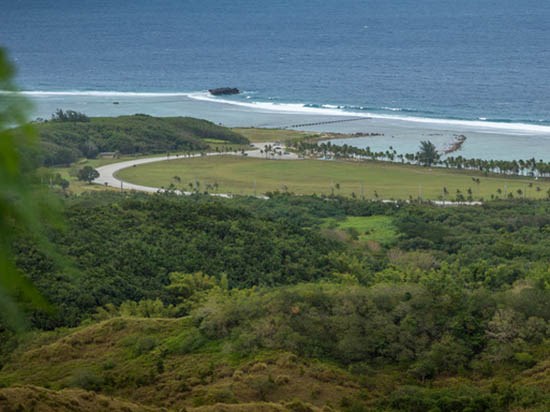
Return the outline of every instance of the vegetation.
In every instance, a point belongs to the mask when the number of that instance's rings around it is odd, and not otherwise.
[[[440,157],[435,146],[432,142],[428,141],[421,141],[420,146],[420,150],[417,155],[418,161],[422,165],[430,167],[431,166],[438,161]]]
[[[389,245],[396,242],[397,238],[397,232],[392,218],[388,216],[348,216],[344,219],[338,218],[328,218],[323,226],[329,229],[342,229],[350,236],[354,239],[366,242],[373,241],[385,245]]]
[[[544,411],[550,406],[548,364],[550,276],[547,263],[550,259],[550,204],[546,201],[498,201],[475,207],[440,208],[424,204],[385,203],[338,195],[345,183],[335,182],[329,197],[296,196],[272,192],[268,201],[252,198],[224,199],[198,195],[183,197],[169,193],[152,195],[107,192],[65,197],[63,208],[64,231],[50,225],[43,230],[15,218],[5,221],[15,265],[39,291],[27,296],[45,296],[55,310],[18,299],[32,330],[15,335],[8,323],[0,328],[0,408],[22,410],[49,404],[53,409],[186,410],[216,410],[222,403],[227,410],[315,411],[319,410],[372,411]],[[305,162],[256,161],[263,165],[309,165]],[[44,253],[42,236],[59,255]],[[64,177],[55,175],[49,182],[63,189]],[[358,166],[354,164],[314,162],[325,167]]]
[[[88,183],[89,184],[98,177],[99,177],[99,173],[97,170],[90,166],[86,166],[84,167],[78,171],[78,180],[84,181]]]
[[[14,247],[18,265],[58,310],[53,314],[30,308],[27,313],[36,330],[17,337],[7,336],[1,357],[0,386],[35,385],[52,389],[41,396],[61,398],[70,387],[93,392],[97,403],[102,395],[114,396],[114,401],[174,410],[222,403],[290,410],[315,410],[324,406],[339,410],[420,411],[434,409],[464,411],[544,410],[548,405],[548,360],[550,277],[547,263],[550,258],[550,204],[546,201],[492,202],[480,207],[440,208],[426,205],[388,204],[334,196],[328,198],[275,195],[268,201],[251,198],[219,199],[206,196],[145,195],[112,193],[93,193],[65,200],[66,231],[48,230],[48,237],[66,261],[62,266],[39,252],[26,230],[19,229]],[[12,391],[2,390],[0,395],[14,404]]]
[[[8,60],[4,50],[0,47],[0,344],[4,328],[20,329],[24,322],[20,308],[21,301],[47,310],[47,304],[28,280],[17,269],[13,257],[9,252],[14,238],[13,225],[33,231],[40,227],[40,219],[52,217],[47,206],[49,197],[40,187],[31,187],[35,177],[31,166],[21,154],[21,150],[33,143],[33,130],[25,122],[25,116],[27,103],[14,93],[14,86],[11,80],[15,70]],[[20,132],[16,134],[14,126],[20,126]],[[34,240],[39,242],[44,239],[38,236]]]
[[[24,236],[14,243],[19,267],[27,273],[39,288],[57,304],[59,311],[53,316],[36,315],[34,323],[43,328],[76,324],[97,307],[110,303],[119,304],[127,299],[136,300],[159,297],[166,298],[161,292],[169,280],[169,274],[176,271],[190,273],[199,271],[218,277],[226,274],[230,287],[247,287],[255,285],[273,285],[314,280],[331,271],[331,262],[326,258],[330,250],[340,250],[334,242],[304,227],[296,216],[277,220],[217,199],[144,195],[127,197],[106,193],[100,196],[90,195],[68,200],[64,218],[68,230],[53,234],[51,240],[67,257],[71,266],[79,268],[82,274],[77,277],[59,270],[52,261],[35,250],[30,239]]]
[[[550,182],[525,178],[486,176],[474,171],[461,171],[438,168],[431,169],[385,162],[373,162],[301,160],[274,160],[256,159],[238,156],[215,156],[146,164],[120,171],[117,176],[123,180],[148,186],[168,188],[172,183],[178,189],[189,190],[188,184],[200,181],[202,191],[252,195],[279,191],[300,194],[344,195],[358,198],[415,200],[419,198],[461,201],[498,198],[547,198]],[[174,181],[173,176],[179,176],[180,182]]]
[[[82,158],[94,158],[103,152],[114,152],[118,154],[135,154],[164,153],[178,151],[193,151],[208,150],[209,144],[203,139],[214,139],[229,144],[248,144],[248,139],[228,129],[204,120],[180,117],[170,118],[157,118],[146,115],[121,116],[116,118],[89,118],[82,114],[70,110],[65,112],[58,110],[51,120],[36,124],[41,143],[41,151],[38,158],[46,166],[70,164]]]
[[[90,118],[83,113],[77,112],[72,110],[68,110],[64,112],[62,109],[57,109],[55,113],[52,116],[51,121],[56,122],[89,122]]]
[[[341,145],[335,145],[330,141],[319,143],[309,139],[299,139],[289,143],[297,153],[305,157],[351,159],[363,161],[368,160],[378,160],[394,162],[405,164],[418,164],[426,166],[436,166],[455,169],[462,169],[480,172],[484,174],[515,175],[546,178],[550,176],[550,162],[545,162],[540,159],[523,159],[510,161],[501,160],[468,159],[461,156],[448,156],[441,159],[432,143],[428,141],[421,142],[420,152],[415,153],[399,154],[390,146],[387,151],[374,152],[368,147],[364,149],[345,144]]]
[[[269,201],[247,196],[228,199],[199,195],[199,187],[218,190],[218,185],[194,182],[196,194],[185,197],[168,192],[154,195],[112,192],[88,193],[73,197],[66,192],[68,180],[54,171],[47,180],[62,195],[60,209],[65,226],[61,228],[43,204],[51,192],[40,191],[42,177],[32,168],[33,152],[21,146],[29,135],[25,123],[14,96],[3,94],[0,115],[0,410],[239,411],[448,411],[455,412],[546,411],[550,409],[550,201],[517,199],[486,202],[482,206],[442,208],[420,203],[367,201],[364,194],[342,197],[352,170],[361,171],[360,183],[370,168],[349,163],[260,161],[224,158],[226,179],[244,164],[268,177],[299,176],[299,172],[328,170],[339,180],[331,182],[328,196],[292,196],[288,188],[270,193]],[[98,142],[118,145],[125,132],[131,134],[143,115],[104,121],[62,111],[56,120],[39,126],[69,132],[57,135],[60,148],[72,129],[83,127]],[[375,169],[387,176],[397,169],[402,180],[416,172],[428,179],[427,169],[379,165]],[[141,150],[162,150],[171,137],[154,144],[147,132],[137,139]],[[470,179],[479,187],[497,179],[445,172],[444,179]],[[10,89],[11,69],[0,54],[0,88]],[[198,144],[222,144],[224,135],[209,136],[214,127],[209,124]],[[151,120],[157,137],[162,124],[206,124],[192,120]],[[104,131],[122,122],[134,125],[112,138]],[[186,184],[190,173],[172,174],[171,184]],[[93,175],[93,164],[82,164],[83,177]],[[185,134],[182,146],[196,144]],[[316,187],[315,175],[303,175]],[[387,186],[387,178],[375,176]]]

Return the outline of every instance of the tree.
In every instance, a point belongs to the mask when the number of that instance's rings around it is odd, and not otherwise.
[[[430,166],[438,161],[440,157],[438,153],[434,144],[430,141],[420,141],[420,150],[417,154],[419,163],[425,166]]]
[[[90,121],[89,117],[82,113],[71,110],[66,110],[65,112],[61,109],[57,109],[55,113],[52,116],[52,121],[63,122],[88,122]]]
[[[70,183],[69,181],[63,178],[62,177],[59,173],[56,173],[52,181],[53,184],[61,187],[64,191],[69,187]]]
[[[85,167],[79,170],[77,176],[78,180],[88,182],[89,184],[94,180],[100,176],[99,172],[97,170],[90,166],[85,166]]]
[[[0,260],[0,333],[3,325],[13,328],[21,328],[24,323],[23,313],[20,307],[22,300],[29,302],[36,308],[47,309],[49,306],[33,285],[16,267],[12,251],[13,238],[15,233],[14,226],[25,228],[41,237],[41,221],[46,217],[52,217],[48,208],[47,195],[32,183],[32,171],[26,170],[27,165],[21,155],[23,146],[30,146],[33,134],[32,127],[26,123],[26,101],[16,94],[12,80],[15,70],[8,60],[4,50],[0,47],[0,90],[9,92],[0,94]],[[17,134],[15,126],[19,126],[20,133]]]

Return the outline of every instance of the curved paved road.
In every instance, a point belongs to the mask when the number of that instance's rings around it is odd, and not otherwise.
[[[194,154],[190,156],[176,155],[166,155],[125,161],[114,163],[96,168],[100,175],[93,182],[97,184],[118,188],[125,190],[133,190],[156,193],[165,190],[161,188],[146,186],[125,182],[115,177],[115,174],[121,170],[139,165],[163,161],[179,160],[191,157],[200,157],[202,154]],[[261,158],[265,158],[265,154],[262,151],[265,145],[269,145],[274,146],[274,143],[267,142],[254,144],[254,149],[246,151],[248,157]],[[270,157],[274,159],[294,160],[299,159],[297,155],[293,153],[277,155]],[[242,156],[239,154],[235,154],[234,152],[218,153],[207,153],[206,156],[225,155],[229,155]],[[191,195],[194,192],[184,192],[176,190],[177,194]],[[222,197],[231,197],[230,194],[213,194],[211,195]],[[258,196],[263,198],[266,196]]]
[[[124,161],[103,166],[96,168],[100,175],[93,183],[124,189],[122,190],[134,190],[155,193],[165,191],[161,188],[139,185],[122,181],[114,176],[118,171],[134,166],[162,161],[167,161],[185,159],[190,156],[163,155],[162,156]],[[476,201],[466,202],[468,201],[460,202],[433,200],[429,201],[435,205],[444,206],[456,206],[460,205],[475,206],[482,205],[482,202]],[[254,144],[254,149],[246,151],[247,156],[257,158],[265,158],[265,154],[262,151],[265,145],[275,145],[267,142]],[[272,159],[295,160],[300,158],[294,153],[288,153],[271,157]],[[225,155],[230,155],[241,156],[229,151],[228,153],[207,153],[206,156]],[[175,190],[176,194],[190,195],[194,192]],[[221,197],[229,198],[233,195],[220,193],[210,195]],[[397,201],[389,200],[382,200],[382,202],[391,203],[397,203]],[[202,154],[193,154],[189,157],[199,157]],[[267,199],[267,197],[261,195],[257,198]]]

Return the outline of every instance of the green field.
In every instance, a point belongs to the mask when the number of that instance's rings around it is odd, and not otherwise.
[[[388,216],[349,216],[344,219],[326,218],[324,226],[328,228],[336,228],[348,231],[352,234],[357,235],[357,239],[361,241],[374,241],[384,245],[388,245],[394,242],[397,238],[397,230],[394,226],[392,218]]]
[[[361,162],[305,160],[295,161],[269,160],[246,158],[235,156],[219,156],[204,158],[182,159],[166,162],[159,162],[126,169],[119,172],[118,177],[128,182],[157,187],[167,187],[174,183],[178,188],[189,189],[189,183],[199,182],[201,190],[217,183],[217,192],[247,195],[260,194],[272,191],[286,191],[298,194],[329,194],[385,199],[406,199],[413,198],[454,200],[458,190],[466,198],[470,188],[473,199],[490,199],[491,195],[502,198],[507,194],[512,193],[514,197],[545,198],[550,187],[550,182],[523,178],[488,177],[472,172],[419,167],[377,162]],[[480,179],[480,183],[473,182],[474,177]],[[444,194],[444,186],[448,194]]]

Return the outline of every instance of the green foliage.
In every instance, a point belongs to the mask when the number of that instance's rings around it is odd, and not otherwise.
[[[218,282],[214,278],[204,274],[201,271],[194,274],[187,274],[178,272],[174,272],[169,275],[170,283],[166,288],[169,293],[173,296],[174,300],[179,300],[179,301],[187,299],[193,295],[200,292],[209,290],[217,286]]]
[[[67,229],[63,232],[51,231],[50,240],[66,257],[68,263],[78,269],[81,275],[76,277],[69,276],[52,261],[37,250],[29,235],[21,236],[13,243],[18,253],[18,265],[60,309],[54,316],[34,315],[35,324],[47,328],[63,325],[74,325],[98,306],[104,306],[110,303],[118,305],[127,300],[160,299],[167,303],[179,304],[196,288],[207,289],[213,285],[212,276],[221,287],[230,288],[293,283],[318,279],[332,272],[331,263],[326,256],[330,250],[340,250],[343,246],[322,237],[320,233],[303,226],[300,219],[278,218],[256,211],[253,206],[239,207],[239,202],[207,197],[185,197],[166,195],[127,195],[103,193],[68,199],[65,211]],[[170,277],[173,272],[196,274],[190,277],[174,274]],[[255,200],[254,206],[264,201]]]
[[[326,224],[328,228],[333,226],[350,231],[356,235],[357,239],[364,241],[371,240],[386,245],[393,244],[398,236],[391,217],[387,216],[349,216],[342,220],[336,219],[327,219]]]
[[[466,411],[470,412],[495,412],[503,410],[501,403],[502,401],[497,394],[491,394],[474,387],[463,386],[458,388],[449,389],[445,388],[437,390],[432,390],[411,386],[404,386],[394,393],[389,401],[390,410],[396,411],[424,412],[429,411],[462,412]]]
[[[81,370],[76,370],[70,380],[69,385],[72,386],[81,388],[90,391],[99,391],[103,387],[104,381],[98,374],[90,370],[85,369]]]
[[[83,113],[78,112],[71,110],[66,110],[65,112],[61,109],[57,109],[55,113],[52,116],[51,120],[55,122],[89,122],[90,118]]]
[[[76,324],[97,310],[96,318],[106,320],[73,338],[62,338],[60,345],[111,344],[97,333],[101,327],[125,348],[97,365],[110,365],[95,376],[80,376],[78,386],[111,390],[116,387],[145,386],[187,392],[186,399],[197,404],[240,401],[239,392],[244,386],[248,397],[272,400],[273,393],[283,393],[295,380],[314,376],[357,394],[340,394],[333,403],[345,410],[478,411],[545,410],[550,323],[548,263],[550,256],[550,204],[546,202],[498,202],[475,208],[460,207],[442,208],[425,205],[387,204],[340,198],[298,197],[278,194],[267,201],[250,198],[220,199],[198,195],[190,196],[101,193],[66,198],[64,214],[69,231],[49,230],[49,239],[81,274],[77,277],[67,276],[59,265],[39,252],[30,235],[20,228],[14,241],[18,265],[61,310],[54,316],[33,311],[33,324],[44,329]],[[356,223],[382,222],[393,226],[393,242],[377,244],[334,237],[325,226],[327,220],[339,223],[351,215]],[[216,368],[216,360],[224,356],[231,365],[272,352],[297,354],[304,363],[270,375],[279,362],[262,359],[262,367]],[[350,371],[344,378],[313,371],[317,362]],[[326,391],[307,390],[307,399],[321,404]],[[148,324],[131,335],[125,332],[129,324]],[[194,376],[181,365],[191,362]],[[279,377],[294,372],[290,382]],[[364,388],[361,397],[353,388]],[[43,350],[50,355],[54,345]]]
[[[17,95],[11,80],[14,74],[14,69],[8,61],[4,50],[0,48],[0,334],[4,325],[14,328],[20,328],[23,324],[19,302],[24,301],[44,310],[48,308],[47,303],[28,280],[19,273],[15,266],[11,250],[15,229],[22,226],[33,232],[40,233],[40,220],[46,216],[47,210],[45,206],[47,197],[39,187],[31,187],[33,174],[28,170],[30,166],[21,155],[21,150],[32,143],[34,132],[26,123],[26,102]],[[20,126],[19,132],[15,131],[14,126]]]
[[[85,181],[89,183],[89,184],[94,180],[99,177],[99,173],[97,170],[90,166],[85,166],[85,167],[79,170],[77,176],[78,180]]]
[[[420,149],[417,154],[419,163],[425,166],[430,166],[438,161],[440,157],[435,146],[432,142],[428,141],[420,141]]]
[[[177,354],[181,355],[191,353],[197,350],[205,345],[208,341],[206,337],[195,327],[191,327],[185,329],[178,335],[170,339],[166,342],[166,346],[169,353]]]
[[[41,143],[41,157],[43,164],[47,166],[69,164],[83,157],[94,158],[101,152],[116,152],[122,154],[166,153],[173,151],[183,151],[206,150],[209,144],[202,139],[214,138],[229,143],[247,144],[248,140],[242,136],[228,129],[204,120],[180,117],[170,118],[157,118],[145,115],[122,116],[115,118],[89,118],[82,114],[71,111],[58,110],[53,121],[36,124]]]
[[[144,354],[148,353],[154,349],[157,345],[157,343],[155,339],[151,337],[147,336],[145,336],[138,339],[133,348],[134,356],[140,356]]]
[[[331,284],[309,284],[265,290],[235,291],[226,295],[213,294],[192,313],[200,330],[210,339],[218,339],[230,336],[234,343],[234,350],[245,352],[260,348],[275,348],[293,351],[309,357],[331,358],[344,364],[350,364],[367,361],[386,364],[397,362],[412,365],[411,373],[422,380],[443,373],[455,373],[467,367],[475,354],[481,351],[490,328],[490,316],[496,309],[482,294],[452,289],[435,289],[415,284],[378,284],[371,287]]]

